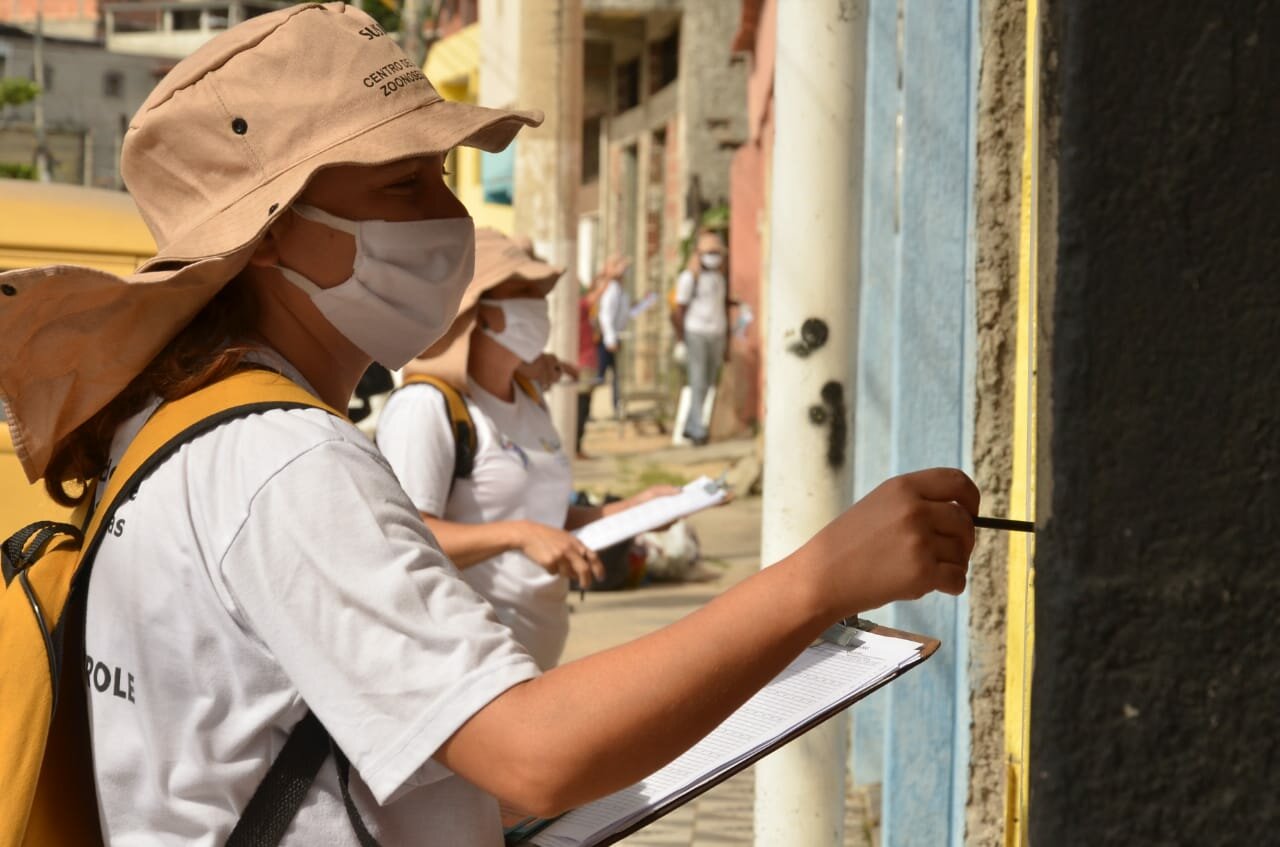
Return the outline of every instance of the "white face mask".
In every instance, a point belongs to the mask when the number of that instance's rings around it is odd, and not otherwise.
[[[723,261],[723,256],[719,253],[705,253],[701,255],[701,263],[703,267],[709,270],[715,270],[721,268]]]
[[[291,208],[302,217],[354,236],[357,252],[351,277],[335,287],[321,288],[299,272],[277,265],[283,276],[306,293],[328,321],[348,340],[379,363],[391,369],[401,368],[441,337],[451,324],[474,270],[475,239],[474,224],[471,217],[399,222],[378,220],[352,221],[338,217],[314,207],[298,204]]]
[[[534,361],[544,350],[549,339],[551,330],[548,304],[546,298],[521,298],[497,300],[481,299],[482,304],[501,308],[504,314],[504,328],[500,333],[485,328],[481,330],[526,363]]]

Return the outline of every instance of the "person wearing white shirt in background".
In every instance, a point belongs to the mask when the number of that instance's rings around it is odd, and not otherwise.
[[[672,319],[678,343],[684,344],[690,396],[689,409],[683,432],[684,436],[698,446],[708,442],[708,422],[702,419],[704,402],[708,391],[715,383],[721,366],[729,358],[728,283],[724,270],[725,250],[721,237],[716,232],[704,231],[697,238],[695,251],[688,266],[677,278],[676,306]]]
[[[612,256],[606,262],[602,272],[605,278],[605,286],[599,300],[596,312],[596,322],[599,329],[600,340],[597,351],[599,381],[603,382],[607,370],[611,372],[612,405],[616,416],[620,413],[621,404],[620,381],[617,366],[617,360],[621,344],[620,335],[629,322],[629,298],[623,284],[623,276],[630,265],[630,260],[622,256]]]
[[[678,490],[670,486],[655,486],[632,497],[603,506],[570,506],[572,483],[570,464],[538,389],[517,375],[522,367],[551,362],[553,380],[567,369],[542,353],[551,333],[547,296],[564,271],[531,257],[521,245],[493,229],[477,230],[475,275],[464,296],[457,317],[443,339],[405,367],[407,384],[391,395],[379,419],[376,441],[418,511],[464,579],[493,605],[498,616],[545,671],[558,663],[568,634],[569,610],[566,602],[570,578],[585,586],[605,576],[598,556],[569,532],[599,518]],[[465,401],[478,440],[469,473],[460,477],[456,468],[457,441],[445,396],[438,385],[413,381],[416,376],[435,376]]]
[[[58,647],[73,668],[89,657],[130,684],[119,692],[83,682],[88,712],[74,715],[88,739],[79,759],[93,771],[100,838],[108,845],[224,845],[297,726],[312,715],[351,768],[339,768],[326,743],[314,776],[290,783],[303,793],[277,837],[253,843],[501,846],[500,803],[546,818],[628,787],[689,749],[759,690],[834,621],[893,601],[964,590],[980,493],[960,469],[923,470],[886,481],[787,557],[744,580],[676,623],[623,645],[543,672],[449,561],[380,453],[346,419],[317,408],[274,408],[194,435],[120,504],[86,581],[83,642],[70,627]],[[495,152],[540,116],[445,101],[373,19],[350,5],[294,4],[250,19],[221,33],[174,67],[135,116],[122,146],[122,174],[158,245],[158,255],[129,278],[68,266],[0,272],[0,338],[23,338],[0,355],[0,398],[25,471],[62,504],[76,503],[116,464],[153,408],[221,380],[243,365],[274,368],[334,408],[343,408],[371,360],[396,369],[430,346],[453,320],[472,271],[473,224],[442,178],[444,156],[460,143]],[[80,838],[50,837],[49,844],[88,843]]]

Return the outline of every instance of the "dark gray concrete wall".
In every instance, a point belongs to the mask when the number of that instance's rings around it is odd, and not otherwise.
[[[1052,353],[1039,372],[1051,384],[1052,404],[1039,410],[1053,436],[1042,444],[1040,523],[1036,561],[1037,648],[1032,701],[1030,844],[1051,845],[1277,844],[1280,815],[1280,391],[1280,5],[1259,0],[1221,0],[1215,3],[1125,3],[1078,0],[1053,4],[1045,33],[1046,121],[1060,120],[1057,172],[1057,271],[1051,308]]]

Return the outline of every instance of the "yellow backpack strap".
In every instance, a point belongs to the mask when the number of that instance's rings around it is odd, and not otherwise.
[[[519,373],[514,374],[514,380],[520,389],[540,406],[545,408],[545,402],[542,391],[533,380]]]
[[[241,371],[177,400],[161,405],[147,421],[126,450],[120,462],[113,472],[85,534],[87,539],[94,539],[102,522],[110,517],[122,494],[135,487],[181,445],[229,420],[276,409],[319,408],[339,417],[345,417],[284,376],[268,370],[252,369]]]
[[[478,439],[473,420],[463,395],[454,385],[439,377],[425,374],[413,374],[405,377],[402,387],[417,384],[425,384],[436,388],[443,396],[455,443],[455,457],[453,478],[469,478],[473,470],[478,444]]]

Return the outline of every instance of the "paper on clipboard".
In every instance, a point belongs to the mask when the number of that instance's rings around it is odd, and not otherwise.
[[[574,535],[591,549],[597,551],[605,549],[621,541],[668,524],[678,519],[724,502],[727,496],[727,489],[719,482],[704,476],[684,486],[680,493],[654,499],[634,507],[597,520],[574,531]]]
[[[894,678],[931,655],[938,642],[877,628],[873,631],[840,627],[842,638],[820,641],[809,647],[780,674],[694,747],[649,777],[621,791],[574,810],[553,821],[534,826],[528,835],[509,837],[508,843],[544,847],[601,847],[612,843],[680,806]]]

